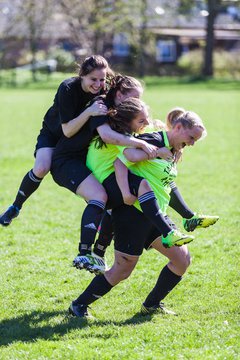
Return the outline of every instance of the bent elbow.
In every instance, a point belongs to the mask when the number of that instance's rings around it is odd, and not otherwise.
[[[64,132],[64,136],[68,138],[71,138],[72,135],[67,132]]]
[[[103,142],[107,144],[112,143],[111,139],[112,140],[107,134],[101,134],[100,136]]]
[[[62,126],[62,130],[65,137],[70,138],[72,135],[67,126]]]

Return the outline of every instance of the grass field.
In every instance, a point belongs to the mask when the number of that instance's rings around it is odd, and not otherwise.
[[[189,245],[193,263],[181,284],[165,299],[165,304],[180,315],[175,317],[157,315],[153,317],[141,317],[138,313],[142,302],[156,280],[160,270],[166,263],[166,259],[152,252],[144,253],[131,277],[119,285],[103,298],[92,305],[92,313],[97,319],[89,322],[66,316],[69,304],[88,284],[93,275],[77,271],[70,265],[77,252],[79,226],[84,202],[63,188],[57,187],[50,176],[46,177],[40,188],[25,205],[18,219],[9,228],[0,228],[0,359],[98,359],[136,360],[183,359],[239,359],[239,207],[240,151],[239,147],[240,125],[240,84],[225,82],[191,83],[152,78],[147,80],[144,98],[151,108],[153,117],[163,119],[168,111],[176,105],[196,111],[203,119],[208,130],[208,137],[193,148],[185,150],[183,162],[179,164],[178,186],[191,207],[195,210],[220,216],[219,222],[212,228],[196,231],[196,240]],[[0,125],[0,212],[13,202],[21,179],[33,164],[33,151],[43,115],[52,102],[55,91],[55,85],[34,88],[0,89],[1,118]],[[108,263],[112,262],[113,252],[111,247],[107,255]],[[182,223],[175,213],[171,214],[180,227]]]

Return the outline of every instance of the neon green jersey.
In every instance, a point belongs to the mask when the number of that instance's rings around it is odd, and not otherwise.
[[[102,148],[96,148],[96,139],[93,139],[89,146],[87,156],[86,163],[87,167],[91,170],[93,174],[100,183],[102,183],[111,173],[115,171],[114,166],[113,164],[116,159],[118,155],[120,150],[119,149],[116,145],[108,144],[102,146]]]
[[[166,214],[166,211],[169,204],[171,188],[170,189],[170,184],[177,175],[176,164],[172,162],[168,162],[162,159],[158,159],[147,160],[139,162],[133,163],[127,160],[123,153],[125,146],[117,157],[128,167],[131,172],[144,178],[148,181],[151,187],[154,192],[161,210],[163,214]],[[165,146],[169,148],[169,144],[166,132],[161,132],[164,140]],[[140,210],[141,210],[138,200],[134,205]]]

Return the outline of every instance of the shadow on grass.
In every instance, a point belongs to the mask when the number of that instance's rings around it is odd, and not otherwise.
[[[95,319],[79,318],[73,317],[69,315],[64,311],[46,312],[33,311],[29,314],[14,318],[4,320],[0,322],[0,346],[5,346],[15,342],[33,342],[39,339],[53,340],[53,339],[57,340],[59,336],[63,336],[73,329],[82,329],[93,326],[97,327],[101,327],[115,325],[115,326],[136,325],[151,320],[151,316],[142,316],[139,312],[130,318],[123,321],[103,321]],[[85,332],[82,337],[87,338],[88,336]],[[105,338],[104,333],[101,333],[101,337]],[[91,333],[88,337],[92,337]],[[107,337],[109,337],[108,333]]]

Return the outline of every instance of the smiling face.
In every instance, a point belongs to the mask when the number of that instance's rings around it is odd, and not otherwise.
[[[193,126],[192,128],[184,128],[182,124],[181,123],[177,123],[175,127],[173,129],[170,144],[176,151],[180,150],[186,146],[193,146],[197,140],[198,141],[202,136],[204,131],[201,127],[197,126]]]
[[[106,67],[101,69],[96,69],[89,73],[89,74],[82,76],[81,75],[81,80],[82,88],[86,93],[90,93],[94,95],[97,95],[100,91],[100,90],[104,88],[106,79],[107,71]]]
[[[142,111],[133,119],[130,126],[131,128],[131,132],[134,133],[140,133],[144,132],[144,130],[149,123],[148,116],[148,112],[146,108],[144,107]]]

